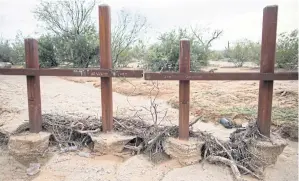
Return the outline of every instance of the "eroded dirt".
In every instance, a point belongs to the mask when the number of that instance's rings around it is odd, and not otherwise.
[[[248,121],[247,120],[256,118],[257,114],[258,97],[259,81],[191,81],[190,97],[191,113],[196,116],[200,115],[204,117],[207,121],[216,122],[223,116],[232,119]],[[157,94],[158,98],[163,100],[176,109],[178,108],[178,91],[179,85],[178,81],[159,81],[158,85],[158,89],[153,86],[154,82],[141,79],[135,79],[113,78],[113,91],[123,95],[141,97],[153,97]],[[298,121],[298,81],[275,81],[274,85],[273,106],[273,123],[278,125],[284,122],[294,121]],[[91,84],[95,87],[100,88],[100,78],[84,77],[62,77],[63,79],[79,83]],[[256,68],[226,68],[216,67],[218,69],[214,72],[257,72],[260,70]],[[208,70],[215,67],[207,67],[206,70]]]
[[[41,166],[41,170],[36,176],[27,176],[26,171],[26,167],[17,162],[8,154],[7,149],[3,148],[0,151],[0,180],[29,181],[29,180],[40,181],[125,181],[136,181],[141,179],[144,181],[200,181],[198,180],[207,181],[221,180],[234,181],[233,177],[229,168],[222,165],[213,165],[206,162],[184,167],[182,167],[176,160],[168,160],[158,164],[154,164],[148,160],[145,156],[139,155],[124,159],[122,157],[110,155],[102,156],[96,156],[91,158],[79,157],[78,152],[58,154],[59,153],[53,153],[48,162]],[[289,142],[289,146],[286,147],[282,155],[280,155],[276,164],[266,169],[265,174],[266,175],[265,180],[270,181],[282,181],[286,180],[290,181],[294,181],[298,180],[298,166],[297,162],[298,158],[297,150],[298,144],[297,142]],[[253,181],[257,180],[249,176],[244,176],[245,179],[249,181]]]

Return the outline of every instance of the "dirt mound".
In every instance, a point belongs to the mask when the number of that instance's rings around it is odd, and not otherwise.
[[[298,141],[298,125],[296,123],[292,122],[290,123],[285,123],[280,126],[278,130],[278,131],[283,138],[287,138],[293,141]]]

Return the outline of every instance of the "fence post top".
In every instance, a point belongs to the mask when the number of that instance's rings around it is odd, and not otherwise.
[[[187,42],[191,41],[187,38],[183,38],[179,40],[182,42]]]
[[[26,38],[23,40],[28,41],[38,41],[36,39],[32,38]]]
[[[278,9],[278,5],[269,5],[265,7],[264,6],[264,11],[267,10],[274,9]]]
[[[97,7],[101,8],[109,8],[111,7],[107,4],[102,4]]]

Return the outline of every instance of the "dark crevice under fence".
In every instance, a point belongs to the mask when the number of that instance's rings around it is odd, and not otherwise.
[[[34,133],[40,132],[42,128],[40,81],[40,76],[70,76],[93,77],[101,77],[101,82],[102,126],[104,132],[113,131],[113,115],[112,92],[112,77],[140,78],[144,77],[145,80],[179,80],[179,139],[188,140],[189,136],[189,116],[190,94],[190,80],[248,80],[260,80],[259,89],[258,112],[257,124],[260,132],[264,135],[270,137],[270,132],[272,105],[273,87],[274,80],[298,80],[298,72],[288,72],[274,73],[276,40],[277,20],[278,6],[268,6],[264,8],[263,17],[262,42],[260,66],[260,73],[255,72],[241,73],[190,73],[190,41],[186,39],[180,40],[179,73],[165,73],[143,72],[143,70],[112,70],[111,45],[111,26],[110,7],[102,4],[99,8],[99,28],[100,50],[101,59],[100,63],[101,69],[82,69],[40,69],[38,57],[38,42],[34,39],[25,39],[26,68],[22,69],[0,69],[0,75],[27,75],[28,104],[30,131]]]

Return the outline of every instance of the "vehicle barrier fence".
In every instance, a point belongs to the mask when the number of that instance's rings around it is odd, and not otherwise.
[[[34,39],[25,39],[25,50],[26,68],[21,69],[11,68],[4,68],[0,69],[0,75],[23,75],[27,76],[28,108],[29,114],[30,132],[37,133],[41,131],[42,127],[40,83],[40,76],[68,76],[91,77],[101,77],[101,92],[102,126],[104,132],[113,131],[113,115],[112,92],[112,77],[139,78],[144,77],[145,80],[179,80],[179,139],[188,140],[189,134],[190,81],[211,80],[234,80],[238,81],[259,80],[259,91],[257,124],[259,129],[262,134],[269,137],[270,135],[271,118],[274,80],[298,80],[298,72],[286,72],[274,73],[276,44],[278,5],[264,7],[263,18],[262,39],[260,69],[260,73],[256,72],[236,73],[198,72],[200,73],[190,72],[190,41],[186,39],[180,40],[179,65],[179,72],[143,72],[143,70],[122,70],[112,69],[111,44],[111,24],[110,7],[106,5],[99,5],[99,29],[100,51],[100,69],[89,68],[63,69],[43,69],[39,68],[38,48],[38,42]]]

